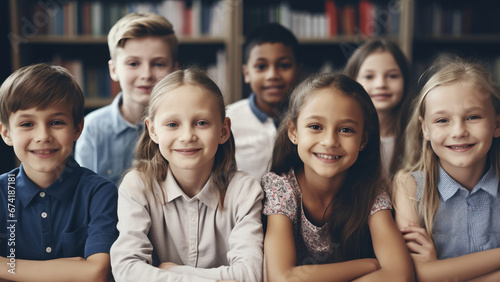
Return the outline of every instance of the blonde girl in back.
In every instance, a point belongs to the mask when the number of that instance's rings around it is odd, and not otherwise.
[[[394,180],[393,192],[397,223],[404,235],[414,263],[418,281],[500,281],[500,214],[499,175],[500,162],[499,153],[500,119],[500,94],[488,71],[481,66],[453,56],[444,56],[429,69],[429,78],[415,101],[414,108],[408,127],[404,169],[397,174]]]
[[[262,183],[266,195],[263,212],[269,217],[264,246],[268,281],[350,281],[356,279],[360,281],[413,281],[413,270],[408,250],[391,214],[391,205],[387,191],[388,187],[380,164],[380,145],[378,121],[376,111],[368,95],[361,85],[344,75],[331,73],[311,76],[302,82],[291,94],[289,109],[279,128],[274,148],[271,172],[263,176]]]
[[[135,168],[126,175],[119,188],[118,211],[118,223],[119,237],[112,247],[111,258],[113,273],[116,281],[214,281],[218,280],[261,281],[263,255],[261,213],[263,193],[259,183],[246,173],[236,171],[234,152],[234,142],[230,129],[230,119],[226,118],[222,94],[213,81],[200,71],[189,69],[176,71],[162,79],[154,88],[146,115],[145,130],[138,144]]]

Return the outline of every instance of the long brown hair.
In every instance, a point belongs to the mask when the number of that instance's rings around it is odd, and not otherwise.
[[[225,120],[225,107],[222,93],[216,84],[205,74],[202,71],[192,68],[184,70],[178,70],[168,75],[159,82],[153,89],[145,117],[153,121],[162,97],[169,92],[185,85],[191,85],[202,88],[211,93],[219,108],[220,112],[221,122]],[[168,162],[162,155],[157,144],[151,139],[146,125],[137,146],[136,153],[135,169],[140,172],[142,180],[147,184],[147,188],[152,192],[154,181],[161,183],[165,180],[168,170]],[[211,184],[219,190],[219,202],[222,208],[227,187],[236,169],[234,137],[231,132],[229,139],[224,143],[219,145],[216,153],[214,162],[211,173]]]
[[[393,155],[389,168],[390,175],[394,175],[401,166],[403,161],[403,155],[405,142],[404,137],[404,132],[406,128],[408,120],[408,108],[411,102],[412,97],[410,94],[410,77],[409,64],[405,56],[400,49],[395,43],[385,39],[379,38],[373,38],[362,44],[353,54],[349,59],[345,68],[344,73],[353,79],[357,79],[358,74],[361,66],[368,56],[376,52],[385,51],[389,52],[395,60],[402,74],[404,84],[403,89],[403,96],[401,101],[393,110],[394,122],[393,129],[396,137]]]
[[[298,85],[292,93],[290,98],[288,111],[278,130],[273,152],[271,171],[277,174],[287,173],[291,169],[298,171],[303,169],[303,163],[298,154],[296,145],[291,142],[288,136],[288,122],[296,126],[297,120],[301,110],[315,92],[324,89],[336,89],[341,91],[346,95],[356,100],[362,108],[364,121],[364,133],[369,137],[365,149],[361,151],[355,163],[347,170],[345,179],[335,197],[335,201],[330,206],[331,210],[328,222],[332,242],[341,242],[340,250],[334,253],[333,261],[344,261],[373,255],[373,248],[371,244],[371,238],[367,224],[373,202],[378,194],[387,189],[387,184],[381,169],[380,144],[380,137],[377,113],[369,96],[361,85],[346,75],[327,73],[311,75]]]
[[[423,195],[418,209],[421,222],[425,227],[428,233],[432,235],[434,217],[439,205],[439,197],[437,188],[439,165],[439,158],[432,149],[430,142],[423,137],[422,126],[419,117],[425,117],[425,100],[428,93],[440,86],[458,83],[464,83],[475,86],[483,92],[487,98],[492,101],[496,114],[500,114],[500,92],[492,78],[491,74],[488,70],[477,63],[469,62],[459,57],[448,54],[443,54],[434,63],[424,75],[428,75],[429,78],[416,98],[413,105],[413,110],[406,134],[406,139],[405,158],[404,168],[401,173],[420,171],[424,172],[425,181]],[[488,159],[496,171],[497,175],[500,175],[500,142],[499,138],[495,138],[488,152]]]

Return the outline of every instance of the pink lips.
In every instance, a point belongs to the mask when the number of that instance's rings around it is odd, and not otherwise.
[[[389,94],[378,94],[374,95],[371,95],[371,98],[374,99],[387,99],[391,97],[393,95]]]
[[[151,92],[153,88],[153,86],[138,86],[137,88],[146,93],[151,93]]]
[[[186,156],[190,156],[195,154],[201,150],[200,148],[191,148],[189,149],[174,149],[174,151],[181,154]]]
[[[40,158],[48,158],[54,155],[58,150],[59,149],[42,149],[38,150],[30,150],[31,153]]]
[[[447,146],[446,147],[452,150],[453,151],[458,152],[462,152],[467,151],[473,147],[475,145],[473,144],[456,144]]]
[[[314,153],[314,156],[319,160],[322,162],[329,163],[333,163],[338,161],[338,160],[343,157],[339,155],[330,154],[318,153]]]

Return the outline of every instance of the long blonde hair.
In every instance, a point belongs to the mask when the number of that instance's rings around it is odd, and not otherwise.
[[[225,107],[222,93],[216,84],[205,74],[202,71],[192,68],[184,70],[178,70],[168,75],[159,82],[154,88],[151,94],[149,105],[146,111],[146,118],[153,119],[158,109],[162,97],[168,93],[184,85],[191,85],[202,88],[211,94],[218,106],[220,111],[221,123],[225,118]],[[136,160],[134,164],[135,169],[140,172],[141,177],[149,190],[153,193],[153,186],[155,181],[159,184],[163,182],[166,178],[168,170],[168,162],[162,155],[157,144],[151,139],[146,124],[144,130],[136,148]],[[215,158],[211,173],[211,184],[219,190],[219,202],[222,208],[227,187],[236,169],[234,137],[230,132],[230,137],[224,144],[220,144],[215,155]]]
[[[494,106],[496,114],[500,114],[500,91],[493,80],[490,72],[478,63],[470,62],[456,56],[446,54],[439,57],[423,76],[429,77],[413,104],[413,111],[406,132],[405,160],[404,169],[398,173],[405,173],[419,171],[423,171],[425,179],[423,195],[418,210],[421,222],[425,225],[427,232],[432,236],[433,220],[439,205],[439,196],[437,188],[439,165],[439,158],[433,151],[430,142],[424,139],[422,129],[422,125],[418,117],[424,117],[425,113],[425,100],[428,93],[440,86],[448,85],[458,83],[464,83],[475,86],[481,90],[485,98],[490,98]],[[498,175],[500,172],[499,140],[495,138],[488,153],[488,159]]]

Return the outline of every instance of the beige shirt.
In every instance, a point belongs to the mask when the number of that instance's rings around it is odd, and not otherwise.
[[[113,275],[116,281],[212,281],[222,279],[235,279],[239,281],[262,281],[263,253],[263,235],[261,219],[263,192],[259,183],[251,175],[237,171],[228,186],[223,209],[219,207],[217,190],[207,182],[200,192],[194,198],[189,198],[178,185],[169,169],[166,179],[161,185],[155,184],[154,191],[158,199],[167,199],[163,205],[153,194],[145,189],[137,171],[129,172],[124,178],[119,188],[118,211],[118,229],[120,233],[110,252]],[[179,265],[166,270],[156,268],[161,262],[172,262]]]

